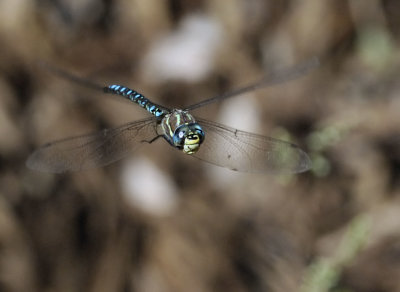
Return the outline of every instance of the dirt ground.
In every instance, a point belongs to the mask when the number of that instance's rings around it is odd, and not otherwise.
[[[7,0],[0,3],[0,291],[292,291],[379,292],[400,291],[400,2],[396,0],[211,1],[177,0],[89,0],[77,1],[57,0],[15,1]],[[182,107],[245,85],[313,58],[319,58],[320,66],[293,80],[225,100],[196,110],[196,115],[232,127],[292,142],[308,153],[313,163],[312,170],[297,174],[243,173],[205,163],[178,152],[161,139],[151,144],[146,143],[116,163],[85,171],[56,174],[39,172],[26,168],[25,161],[33,150],[50,141],[111,128],[149,116],[143,109],[117,96],[107,95],[57,76],[49,67],[56,67],[104,85],[123,84],[140,92],[155,102],[171,108]]]

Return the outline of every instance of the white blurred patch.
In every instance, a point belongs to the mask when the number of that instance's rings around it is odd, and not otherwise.
[[[168,176],[155,166],[150,160],[143,158],[138,158],[136,159],[128,160],[123,169],[121,178],[122,180],[122,186],[124,195],[128,203],[152,215],[159,216],[164,216],[170,214],[174,209],[176,207],[177,201],[176,195],[177,191],[175,186]]]
[[[228,100],[224,102],[221,110],[219,116],[219,122],[229,127],[234,128],[245,131],[257,132],[259,128],[260,116],[260,112],[254,99],[254,95],[252,93],[248,93]]]
[[[21,32],[19,31],[25,28],[27,24],[26,22],[30,15],[34,10],[34,5],[33,1],[19,0],[12,1],[0,1],[0,32],[14,36],[16,32]]]
[[[261,114],[254,100],[254,96],[250,93],[229,100],[224,103],[218,119],[220,123],[229,127],[254,133],[259,133],[259,127],[261,118]],[[210,166],[210,171],[207,171],[209,178],[215,186],[223,188],[230,182],[236,180],[240,174],[240,173],[223,168],[220,167]]]
[[[222,29],[217,22],[206,16],[200,15],[191,15],[184,19],[177,30],[161,38],[154,42],[143,62],[142,67],[143,73],[149,81],[158,82],[169,80],[182,80],[192,82],[203,79],[212,69],[218,47],[221,43],[222,37]]]

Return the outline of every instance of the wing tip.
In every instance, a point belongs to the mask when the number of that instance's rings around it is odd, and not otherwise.
[[[31,154],[27,159],[25,163],[26,167],[31,170],[46,173],[52,173],[59,174],[67,172],[68,170],[65,166],[59,165],[53,165],[48,163],[44,160],[40,158],[40,149]]]
[[[311,169],[312,169],[312,161],[308,154],[304,151],[300,149],[298,149],[300,155],[299,156],[299,163],[294,172],[296,173],[300,173],[305,172]]]

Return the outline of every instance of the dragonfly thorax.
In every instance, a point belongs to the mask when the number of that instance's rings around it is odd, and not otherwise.
[[[186,111],[182,110],[174,109],[171,113],[167,114],[163,119],[161,123],[161,127],[163,131],[164,137],[171,145],[179,149],[183,150],[183,152],[190,155],[196,153],[204,139],[205,135],[201,127],[195,120],[193,116]]]

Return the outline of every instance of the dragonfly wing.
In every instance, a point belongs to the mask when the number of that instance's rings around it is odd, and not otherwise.
[[[307,154],[294,144],[272,138],[238,130],[206,120],[195,118],[202,127],[205,132],[205,139],[198,152],[194,156],[200,159],[216,165],[232,169],[237,171],[250,172],[295,173],[302,172],[311,168],[311,162]]]
[[[224,93],[225,94],[220,95],[210,98],[189,106],[184,109],[186,110],[193,110],[215,102],[230,98],[265,87],[275,85],[289,81],[300,77],[320,65],[318,58],[314,57],[310,59],[285,70],[275,72],[254,83],[244,87]]]
[[[145,141],[150,141],[157,136],[155,119],[152,117],[147,119],[132,122],[119,127],[91,134],[69,138],[46,144],[39,148],[31,154],[26,163],[29,168],[45,172],[58,173],[69,171],[78,171],[103,166],[119,160],[137,148]]]

